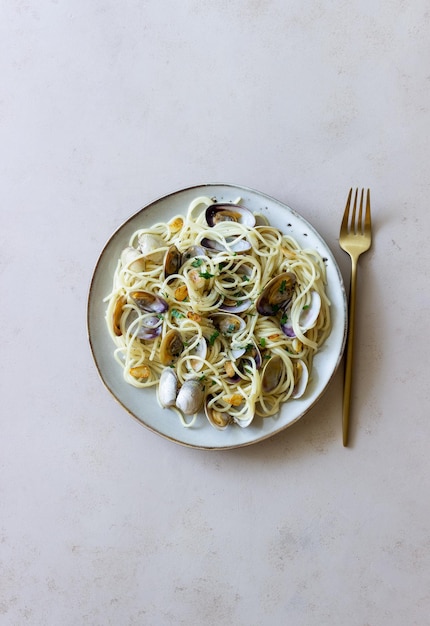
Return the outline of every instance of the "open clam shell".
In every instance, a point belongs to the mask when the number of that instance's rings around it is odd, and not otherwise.
[[[261,381],[263,393],[271,393],[277,388],[283,377],[284,371],[285,366],[283,360],[277,355],[270,358],[266,363],[263,369]]]
[[[241,331],[245,329],[246,325],[245,321],[239,316],[235,314],[231,313],[220,312],[218,313],[214,313],[210,316],[215,326],[223,336],[230,337]]]
[[[213,204],[207,207],[205,214],[206,220],[209,226],[212,227],[216,226],[219,222],[232,222],[239,223],[251,228],[255,225],[256,221],[255,217],[249,210],[244,207],[237,205],[222,203],[217,204]]]
[[[292,272],[286,272],[272,278],[267,284],[257,300],[256,305],[257,310],[261,315],[270,316],[274,315],[280,310],[286,307],[293,295],[296,282],[296,275]]]
[[[147,291],[139,290],[139,291],[130,292],[130,296],[140,310],[152,313],[158,313],[160,314],[166,312],[168,309],[168,303],[161,297],[157,295]]]
[[[295,382],[293,391],[290,397],[297,399],[303,396],[306,390],[308,384],[309,378],[309,372],[307,367],[304,361],[299,358],[294,364],[293,368],[294,370],[294,378]]]
[[[213,403],[213,396],[209,394],[206,398],[204,408],[206,417],[211,425],[216,429],[222,431],[226,429],[233,421],[230,415],[225,411],[220,411]]]
[[[138,238],[138,247],[141,253],[145,258],[149,259],[155,263],[160,264],[163,262],[164,255],[165,253],[163,249],[159,250],[165,246],[165,242],[160,236],[148,233],[142,233]]]
[[[188,368],[193,370],[197,372],[201,370],[204,364],[204,360],[207,355],[207,343],[205,338],[201,337],[198,341],[196,345],[189,352],[189,354],[199,358],[194,358],[187,361]]]
[[[132,271],[137,272],[141,272],[145,270],[145,259],[140,251],[130,245],[122,251],[121,255],[121,259],[122,265]]]
[[[148,314],[143,317],[141,321],[141,325],[138,331],[136,336],[140,339],[146,340],[150,340],[154,339],[160,335],[162,331],[162,321],[158,317],[154,315]]]
[[[248,298],[244,298],[246,299],[236,301],[235,304],[225,304],[230,300],[226,300],[220,305],[219,310],[220,311],[228,313],[239,313],[244,312],[248,310],[252,304],[252,300]]]
[[[315,326],[321,309],[321,298],[318,292],[311,290],[311,299],[310,304],[302,309],[299,318],[299,327],[301,332],[304,333]],[[296,333],[293,327],[291,316],[291,305],[285,309],[285,321],[281,324],[281,328],[285,335],[292,338],[296,337]]]
[[[214,238],[206,237],[202,239],[201,244],[204,248],[207,253],[212,254],[220,252],[229,251],[236,253],[244,253],[250,251],[252,247],[250,243],[247,239],[243,238],[235,237],[226,239],[226,245]]]
[[[184,348],[183,340],[180,332],[175,329],[172,329],[166,333],[161,342],[159,352],[159,358],[161,363],[166,366],[172,365],[180,354],[181,354]]]
[[[182,256],[177,247],[173,243],[168,249],[165,254],[164,261],[164,273],[166,278],[172,275],[177,273],[182,265]]]

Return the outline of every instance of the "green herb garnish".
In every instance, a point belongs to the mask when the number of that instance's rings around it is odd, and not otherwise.
[[[184,314],[177,310],[178,309],[173,308],[171,311],[171,313],[172,317],[177,318],[181,318],[185,317]]]
[[[191,264],[192,266],[196,268],[201,266],[203,263],[203,259],[196,258]]]
[[[205,272],[201,272],[200,271],[199,276],[204,278],[206,279],[209,279],[213,277],[214,275],[206,271]]]
[[[261,337],[259,342],[261,347],[264,348],[266,347],[266,338],[262,337]]]
[[[209,340],[210,345],[212,345],[213,346],[215,341],[219,335],[219,331],[216,330],[211,336]]]

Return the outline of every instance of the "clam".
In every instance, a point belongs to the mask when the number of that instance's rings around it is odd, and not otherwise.
[[[143,257],[141,252],[132,246],[129,246],[123,250],[121,254],[121,259],[122,265],[132,271],[137,272],[141,272],[145,270],[145,260]]]
[[[206,210],[205,214],[206,220],[209,226],[212,227],[216,226],[219,222],[233,222],[242,224],[251,228],[254,226],[256,221],[254,215],[249,210],[242,206],[222,203],[218,204],[211,204]]]
[[[294,364],[293,368],[294,370],[294,388],[291,397],[296,399],[301,397],[304,393],[306,389],[308,383],[309,377],[309,372],[307,367],[305,363],[300,358]]]
[[[116,336],[121,336],[122,334],[121,323],[121,319],[124,305],[126,304],[126,300],[125,296],[120,296],[117,300],[114,307],[112,319],[113,323],[113,329]]]
[[[226,245],[214,238],[206,237],[202,239],[201,244],[209,254],[227,251],[231,251],[237,253],[248,252],[252,247],[249,241],[243,238],[235,237],[230,237],[226,239]]]
[[[283,309],[287,306],[293,295],[296,282],[296,277],[294,273],[290,272],[286,272],[272,278],[267,284],[257,300],[256,305],[257,311],[262,315],[268,316],[275,315],[279,310]]]
[[[155,315],[151,315],[149,314],[142,317],[140,327],[136,335],[138,339],[149,340],[154,339],[161,334],[162,330],[162,323],[160,319]]]
[[[193,245],[186,249],[182,254],[182,264],[186,263],[188,260],[197,258],[198,257],[206,256],[206,252],[204,248],[201,246],[197,245]]]
[[[219,331],[223,335],[229,337],[243,330],[246,326],[245,321],[240,317],[232,313],[227,313],[221,312],[212,314],[211,318],[215,326]]]
[[[275,355],[270,358],[265,365],[262,372],[262,376],[261,381],[263,393],[270,393],[275,390],[281,381],[285,367],[281,357]]]
[[[173,244],[167,249],[164,259],[164,273],[166,278],[178,272],[182,264],[182,256],[177,247]]]
[[[141,253],[145,258],[149,259],[155,263],[160,264],[162,263],[165,254],[164,250],[159,249],[165,247],[165,242],[160,236],[149,233],[142,233],[138,238],[138,247]]]
[[[249,408],[245,414],[242,414],[234,417],[234,422],[239,426],[242,428],[245,428],[249,426],[253,420],[255,415],[254,408],[253,410],[250,406]]]
[[[231,417],[227,412],[219,410],[210,404],[214,396],[208,395],[206,399],[205,406],[205,413],[208,420],[211,425],[218,430],[224,431],[229,425],[233,421]]]
[[[262,359],[260,351],[254,341],[246,346],[246,350],[242,357],[242,358],[245,363],[251,359],[255,361],[256,368],[259,369],[262,364]]]
[[[237,362],[237,367],[240,372],[244,372],[247,365],[249,366],[250,362],[254,360],[256,369],[261,369],[262,361],[261,353],[253,340],[251,343],[244,347],[236,348],[231,349],[231,355],[234,361]],[[225,365],[225,370],[231,381],[235,381],[240,379],[240,377],[234,369],[232,362],[227,361]]]
[[[165,368],[160,377],[158,389],[158,395],[160,403],[163,407],[167,407],[174,406],[176,401],[177,392],[178,386],[178,381],[177,376],[174,370],[170,368]]]
[[[202,405],[204,396],[204,389],[201,383],[196,379],[189,379],[184,382],[180,389],[176,399],[176,407],[185,415],[192,415],[198,412]]]
[[[159,316],[151,313],[144,313],[143,315],[139,313],[134,309],[129,309],[129,310],[125,319],[125,326],[129,335],[134,335],[138,338],[144,340],[153,340],[162,333],[162,321]]]
[[[189,354],[198,357],[198,358],[191,359],[187,362],[190,368],[197,372],[201,370],[204,364],[204,360],[207,354],[207,343],[204,337],[201,337],[193,348],[189,352]]]
[[[172,365],[178,356],[182,353],[184,346],[183,342],[182,337],[179,331],[173,329],[168,331],[161,341],[159,353],[160,362],[166,366]]]
[[[131,297],[139,308],[143,311],[162,314],[168,310],[168,304],[164,299],[157,295],[150,292],[144,291],[135,291],[130,293]]]
[[[315,326],[319,314],[321,309],[321,298],[318,292],[312,290],[310,294],[311,297],[310,304],[304,307],[301,312],[299,318],[299,327],[301,332],[304,333]],[[292,338],[296,337],[296,334],[293,328],[291,317],[291,307],[287,307],[285,311],[285,319],[282,321],[281,328],[285,335]]]
[[[241,300],[238,298],[237,300],[225,299],[221,305],[220,304],[219,310],[223,312],[234,313],[238,313],[243,312],[249,309],[252,303],[252,300],[248,298]]]

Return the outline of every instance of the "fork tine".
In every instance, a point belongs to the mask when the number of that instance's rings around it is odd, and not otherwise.
[[[362,234],[363,232],[363,221],[362,223],[363,208],[364,190],[362,187],[360,198],[359,208],[357,225],[356,228],[356,234]],[[358,190],[357,188],[357,192],[358,194]]]
[[[355,191],[352,214],[351,219],[349,231],[355,234],[356,234],[357,230],[356,221],[356,211],[357,205],[358,187]]]
[[[341,228],[345,230],[345,232],[346,232],[348,228],[349,217],[350,203],[351,205],[352,188],[351,188],[348,195],[346,204],[342,220]]]
[[[366,210],[365,217],[364,230],[365,234],[370,236],[371,234],[371,222],[370,201],[370,189],[367,190]]]

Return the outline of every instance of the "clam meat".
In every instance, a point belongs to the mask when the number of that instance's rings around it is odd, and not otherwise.
[[[180,332],[175,329],[170,329],[163,338],[160,345],[159,355],[160,361],[163,365],[168,366],[172,365],[180,354],[181,354],[184,348],[184,344]]]
[[[212,314],[211,318],[215,326],[221,334],[225,336],[230,337],[237,333],[241,331],[246,327],[246,323],[241,317],[237,315],[232,313],[227,313],[221,312]]]
[[[229,414],[225,411],[219,410],[212,402],[214,396],[208,395],[205,402],[205,414],[209,422],[215,429],[223,431],[234,421]]]

